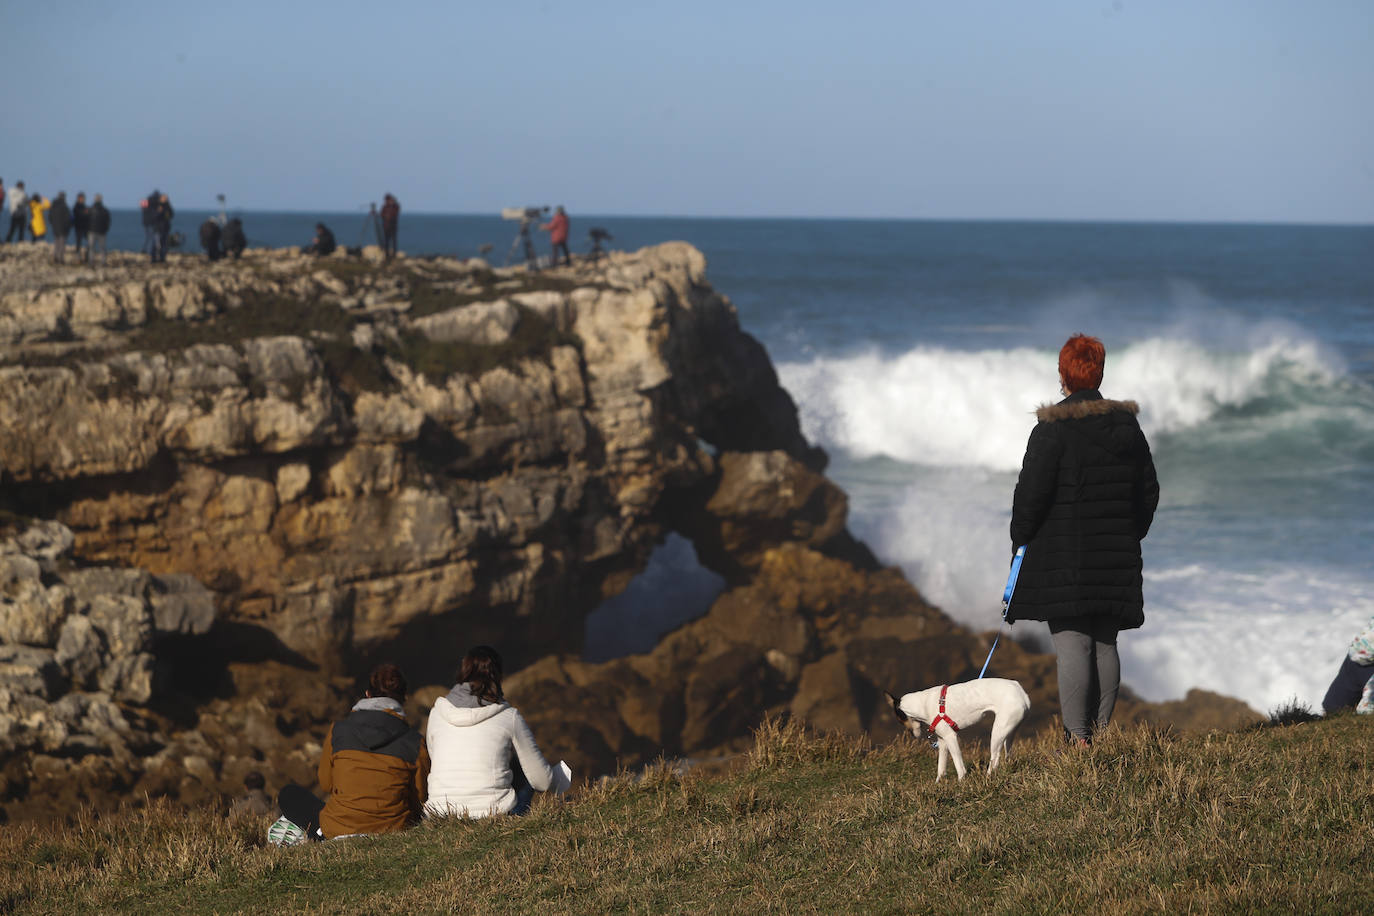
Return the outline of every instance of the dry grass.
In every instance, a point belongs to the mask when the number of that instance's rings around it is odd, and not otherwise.
[[[57,829],[8,828],[0,837],[0,909],[24,912],[124,911],[465,912],[1048,912],[1355,912],[1368,910],[1374,722],[1347,714],[1310,724],[1184,737],[1150,729],[1110,732],[1089,751],[1068,750],[1048,734],[1023,741],[1004,771],[934,784],[934,752],[910,738],[876,749],[861,741],[809,734],[790,723],[766,722],[738,771],[724,776],[682,775],[666,763],[629,778],[582,790],[566,802],[542,798],[527,818],[433,821],[404,834],[286,849],[263,846],[261,822],[227,820],[214,811],[179,813],[163,804]],[[986,745],[965,749],[969,764],[986,765]]]

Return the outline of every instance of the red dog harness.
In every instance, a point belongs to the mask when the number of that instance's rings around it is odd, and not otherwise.
[[[947,715],[945,706],[946,700],[947,685],[942,685],[940,694],[938,714],[931,720],[929,728],[932,735],[935,734],[936,727],[939,723],[944,722],[948,724],[953,731],[957,732],[959,728],[955,722]]]

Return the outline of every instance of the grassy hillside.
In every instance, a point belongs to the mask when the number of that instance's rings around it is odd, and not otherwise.
[[[668,767],[578,792],[565,801],[540,799],[529,817],[428,823],[404,834],[283,849],[263,846],[263,821],[225,819],[210,811],[179,813],[161,804],[63,828],[10,827],[0,833],[0,911],[345,912],[391,914],[411,912],[1066,912],[1368,912],[1371,902],[1374,718],[1343,715],[1316,722],[1230,733],[1181,736],[1144,728],[1108,734],[1091,750],[1068,750],[1048,734],[1017,744],[1010,765],[996,774],[934,783],[935,754],[927,744],[907,738],[877,750],[855,740],[807,735],[791,725],[767,724],[736,771],[723,775],[678,774]],[[986,765],[986,730],[964,741],[970,764]]]

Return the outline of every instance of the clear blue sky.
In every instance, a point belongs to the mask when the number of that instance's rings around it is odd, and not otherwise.
[[[765,216],[1374,222],[1374,1],[1138,0],[868,3],[494,0],[435,2],[94,2],[9,0],[0,19],[6,89],[0,108],[0,176],[40,191],[100,191],[115,206],[128,206],[156,185],[182,207],[211,208],[217,191],[245,209],[349,210],[392,190],[408,211],[483,212],[509,205],[564,203],[573,213]]]

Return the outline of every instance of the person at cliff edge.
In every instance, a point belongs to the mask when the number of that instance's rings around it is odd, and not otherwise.
[[[1038,407],[1014,493],[1010,531],[1013,549],[1027,547],[1006,620],[1038,620],[1048,622],[1057,657],[1058,681],[1063,726],[1069,742],[1086,746],[1110,721],[1120,684],[1117,632],[1144,624],[1141,540],[1147,535],[1159,500],[1159,486],[1149,447],[1137,419],[1137,403],[1105,399],[1099,391],[1105,363],[1105,347],[1097,338],[1076,334],[1061,347],[1058,365],[1063,401]]]
[[[23,181],[18,181],[7,193],[7,201],[10,212],[10,222],[8,232],[5,238],[5,242],[10,242],[17,233],[18,237],[17,241],[24,242],[24,237],[29,218],[28,198]]]
[[[381,664],[371,672],[368,689],[344,719],[331,725],[325,740],[318,769],[319,788],[330,795],[327,804],[299,785],[287,785],[279,792],[278,803],[283,816],[301,828],[310,839],[333,839],[345,836],[397,832],[418,820],[426,797],[429,761],[423,737],[406,722],[402,705],[408,693],[407,682],[396,664]]]
[[[66,200],[65,191],[59,191],[55,199],[51,203],[48,215],[48,221],[51,228],[54,249],[53,259],[55,263],[62,263],[64,259],[67,240],[67,236],[72,227],[72,213]]]
[[[570,225],[569,219],[563,207],[559,205],[549,223],[542,225],[541,229],[550,233],[551,247],[551,264],[555,265],[559,264],[559,250],[563,251],[563,264],[571,266],[571,258],[567,242]]]
[[[399,216],[401,208],[396,198],[391,193],[385,193],[384,202],[380,212],[380,216],[383,233],[383,245],[385,258],[388,262],[394,257],[397,251],[397,237]]]
[[[333,253],[337,246],[334,234],[324,223],[315,223],[315,233],[310,244],[304,248],[304,253],[320,256],[327,256]]]
[[[90,209],[87,205],[84,192],[78,192],[71,212],[74,243],[74,250],[78,260],[85,260],[85,248],[88,243],[88,237],[90,226]]]
[[[153,228],[154,232],[153,245],[150,257],[152,263],[165,263],[167,255],[172,224],[175,212],[166,193],[159,193],[155,201],[150,202],[150,206],[153,212]]]
[[[219,223],[213,217],[203,221],[199,228],[199,238],[201,246],[210,262],[214,262],[223,257],[222,243],[222,229]]]
[[[102,195],[95,193],[89,216],[90,220],[87,254],[89,261],[94,262],[97,248],[99,249],[100,263],[104,263],[107,257],[106,246],[107,237],[111,224],[111,214],[103,203]]]
[[[223,230],[222,237],[223,248],[226,255],[231,255],[236,261],[240,258],[247,245],[246,236],[243,229],[242,220],[237,217],[228,220]]]

